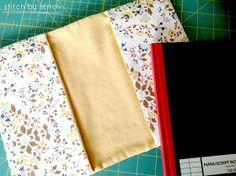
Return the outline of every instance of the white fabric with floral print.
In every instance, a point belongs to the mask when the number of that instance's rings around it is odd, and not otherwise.
[[[79,134],[77,129],[70,109],[52,56],[45,35],[43,34],[11,45],[0,49],[0,131],[4,143],[6,154],[8,160],[12,175],[47,175],[47,176],[56,174],[65,175],[90,175],[91,171],[89,165],[88,160],[81,145]]]
[[[156,42],[183,42],[188,40],[184,30],[170,1],[171,0],[140,0],[106,11],[106,13],[111,23],[113,31],[117,41],[124,60],[126,63],[139,99],[142,106],[148,123],[155,135],[159,145],[160,144],[157,126],[157,111],[155,101],[153,78],[151,61],[150,44]]]

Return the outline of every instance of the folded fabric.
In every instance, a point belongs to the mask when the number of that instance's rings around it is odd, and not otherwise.
[[[73,110],[74,114],[89,160],[94,171],[98,170],[117,162],[123,159],[136,154],[156,147],[155,141],[151,132],[146,122],[128,73],[114,38],[109,21],[105,14],[101,13],[81,20],[54,31],[47,33],[48,40],[50,44],[57,65]]]
[[[110,10],[105,12],[108,16],[114,33],[121,52],[126,64],[140,102],[144,111],[146,119],[151,129],[155,134],[158,144],[160,144],[157,126],[157,111],[155,101],[154,88],[150,47],[151,43],[156,42],[183,42],[188,41],[187,36],[170,1],[171,0],[147,0],[145,1],[137,1]]]
[[[186,41],[187,37],[174,11],[169,0],[153,0],[151,1],[138,1],[83,19],[51,32],[28,39],[0,49],[0,128],[11,170],[13,175],[50,175],[59,174],[74,175],[89,175],[96,171],[129,157],[151,149],[160,144],[155,142],[154,134],[158,142],[157,123],[157,112],[155,107],[149,44],[154,41]]]

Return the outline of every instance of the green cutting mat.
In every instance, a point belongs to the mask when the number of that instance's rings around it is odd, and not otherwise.
[[[130,0],[49,0],[2,0],[0,3],[0,47],[2,47],[17,41],[23,39],[58,28],[86,16],[94,14],[105,10],[132,1]],[[236,15],[232,8],[227,6],[227,4],[219,0],[172,0],[172,1],[189,37],[192,41],[196,40],[229,39],[236,39],[236,27],[235,23],[236,19]],[[160,149],[155,149],[145,153],[144,153],[121,162],[95,174],[95,175],[114,176],[112,175],[129,176],[158,176],[162,175],[162,171]],[[0,136],[0,176],[10,175],[8,165]],[[26,8],[24,9],[17,10],[15,6],[23,4]],[[53,7],[49,5],[56,5]]]
[[[0,175],[3,176],[10,176],[10,170],[8,166],[8,164],[5,153],[3,143],[1,138],[1,134],[0,137]]]

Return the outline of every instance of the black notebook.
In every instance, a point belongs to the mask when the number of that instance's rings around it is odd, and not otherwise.
[[[214,41],[210,42],[194,42],[184,43],[152,44],[152,51],[154,76],[159,114],[159,121],[162,144],[161,146],[163,159],[163,163],[165,175],[182,175],[186,176],[217,175],[231,174],[236,175],[236,84],[236,43],[228,41]]]

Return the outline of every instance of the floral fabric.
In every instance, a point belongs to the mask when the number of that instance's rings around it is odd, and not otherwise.
[[[170,1],[171,0],[140,0],[106,11],[107,16],[108,16],[112,26],[114,34],[118,43],[121,52],[126,63],[139,99],[142,106],[148,123],[151,129],[155,134],[159,142],[159,137],[157,127],[157,111],[155,103],[154,87],[153,80],[151,60],[150,49],[150,44],[154,42],[180,42],[187,41],[188,39],[180,22]]]
[[[0,130],[12,175],[48,175],[88,175],[92,172],[90,169],[89,164],[81,144],[80,138],[70,109],[52,56],[44,34],[10,45],[0,49]]]

